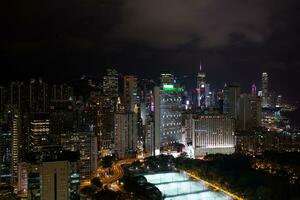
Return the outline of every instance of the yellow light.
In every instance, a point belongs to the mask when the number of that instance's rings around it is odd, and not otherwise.
[[[187,172],[186,172],[187,174],[197,180],[199,180],[212,187],[216,189],[217,190],[221,191],[226,194],[237,200],[244,200],[244,199],[232,193],[230,193],[230,192],[223,189],[216,185],[209,182],[203,180],[199,177],[191,173]]]

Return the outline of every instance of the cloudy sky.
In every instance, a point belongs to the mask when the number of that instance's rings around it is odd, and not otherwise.
[[[216,88],[227,82],[240,82],[246,92],[249,88],[251,83],[255,82],[259,86],[261,72],[266,71],[270,74],[270,88],[292,98],[299,97],[300,86],[298,82],[300,71],[299,39],[300,31],[300,18],[298,14],[300,2],[296,0],[169,0],[51,0],[29,0],[20,2],[12,0],[1,3],[0,10],[1,21],[0,41],[0,59],[1,71],[0,75],[2,84],[6,81],[41,76],[48,80],[66,81],[78,77],[82,74],[88,74],[94,76],[100,76],[106,67],[114,67],[123,73],[134,73],[141,76],[156,78],[160,72],[173,72],[179,76],[196,74],[201,60],[207,73],[208,80]]]

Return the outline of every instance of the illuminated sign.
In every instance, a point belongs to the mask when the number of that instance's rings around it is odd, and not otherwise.
[[[174,85],[163,85],[163,89],[166,90],[173,90],[174,89]]]
[[[183,91],[183,89],[182,88],[178,88],[174,87],[175,86],[170,84],[166,84],[164,85],[163,86],[163,90],[168,91]]]

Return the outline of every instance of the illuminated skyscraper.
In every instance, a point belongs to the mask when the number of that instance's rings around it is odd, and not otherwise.
[[[25,109],[27,101],[27,95],[25,85],[23,82],[13,82],[10,84],[9,103],[9,104],[17,106],[20,111]]]
[[[202,108],[203,109],[206,105],[205,106],[206,89],[207,91],[206,85],[205,78],[206,80],[206,75],[202,69],[202,65],[200,63],[200,70],[197,76],[197,91],[198,95],[197,100],[197,106]]]
[[[102,149],[111,149],[114,141],[114,114],[117,109],[118,98],[119,94],[119,75],[117,71],[113,69],[108,69],[106,74],[103,78],[102,87],[102,96],[98,97],[95,102],[97,109],[96,135],[98,139],[99,150]]]
[[[119,85],[118,76],[118,72],[114,69],[107,69],[106,75],[104,76],[103,77],[102,88],[103,86],[103,94],[112,97],[112,99],[116,98],[117,100],[118,95]]]
[[[165,84],[160,87],[154,87],[155,109],[155,148],[157,152],[161,147],[171,145],[177,143],[181,143],[182,139],[182,132],[181,128],[182,118],[181,112],[182,100],[182,88],[178,87],[178,85],[172,84]]]
[[[32,113],[31,117],[30,126],[30,134],[28,139],[29,145],[29,150],[32,151],[37,151],[43,146],[49,145],[53,143],[51,143],[50,132],[50,125],[49,114],[45,113]]]
[[[268,107],[268,75],[265,71],[263,74],[262,72],[262,107]]]
[[[22,151],[24,151],[22,140],[21,125],[21,118],[20,113],[16,106],[10,105],[6,107],[5,112],[2,119],[0,119],[1,124],[0,125],[0,158],[1,156],[0,165],[0,177],[5,180],[12,184],[17,183],[18,163],[21,158]]]

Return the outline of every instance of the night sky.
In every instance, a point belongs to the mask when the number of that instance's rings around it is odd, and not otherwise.
[[[207,80],[211,83],[213,88],[219,88],[226,82],[240,82],[245,91],[249,91],[253,82],[260,86],[260,76],[263,71],[268,72],[270,77],[270,89],[281,93],[286,97],[292,99],[300,98],[300,53],[299,49],[300,41],[300,0],[168,0],[28,0],[22,1],[8,0],[1,2],[0,9],[1,22],[0,36],[1,44],[0,48],[1,84],[13,80],[27,80],[31,77],[42,77],[46,80],[52,81],[67,82],[72,79],[78,78],[83,74],[99,77],[107,67],[114,67],[123,73],[133,73],[143,77],[156,78],[162,72],[172,72],[179,76],[196,74],[201,59],[204,69],[207,73]]]

